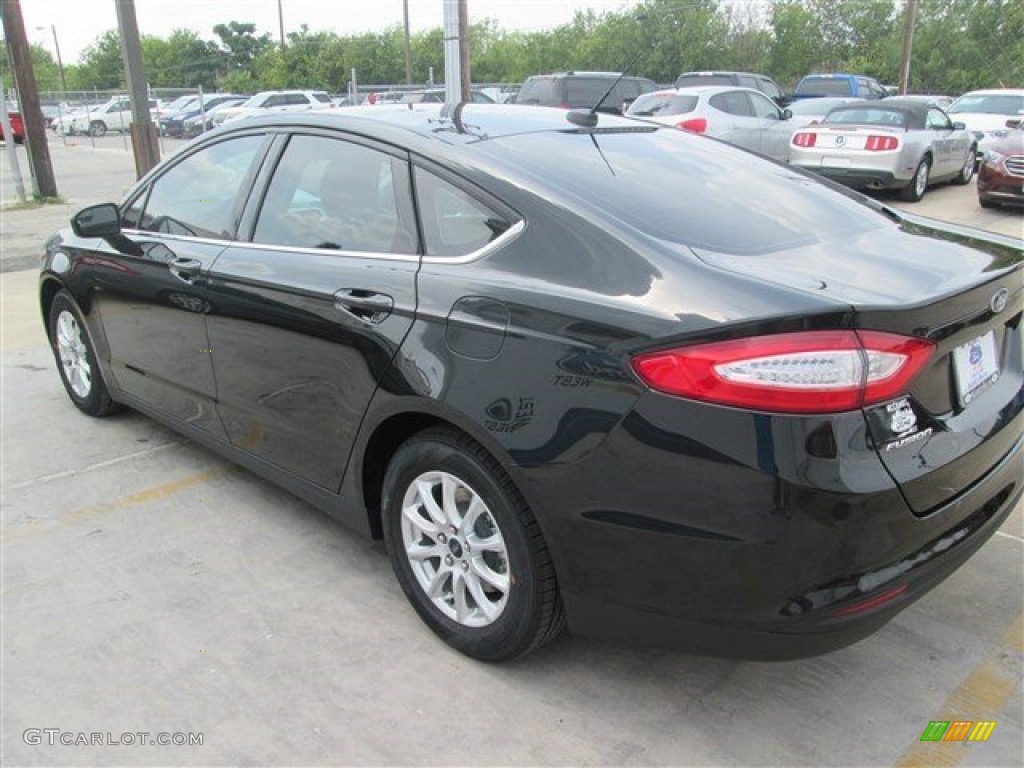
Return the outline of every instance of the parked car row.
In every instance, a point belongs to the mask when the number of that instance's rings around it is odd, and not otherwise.
[[[128,131],[132,120],[132,112],[131,99],[127,96],[116,96],[100,106],[76,109],[62,115],[52,122],[51,126],[56,133],[68,135],[85,134],[97,137],[102,137],[111,131],[122,132]],[[163,108],[163,104],[156,99],[149,99],[149,107],[151,111],[159,114]]]

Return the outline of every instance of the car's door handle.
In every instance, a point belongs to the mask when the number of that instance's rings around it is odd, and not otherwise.
[[[202,262],[196,259],[182,258],[177,258],[169,263],[169,269],[172,275],[178,279],[186,283],[191,284],[202,268]]]
[[[375,324],[381,322],[391,314],[394,306],[394,301],[392,297],[386,294],[364,289],[347,288],[338,290],[334,294],[335,306],[339,309],[350,313],[370,323]]]

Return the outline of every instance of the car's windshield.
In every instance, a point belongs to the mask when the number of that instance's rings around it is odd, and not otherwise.
[[[627,115],[642,117],[683,114],[691,112],[696,108],[698,101],[698,96],[691,94],[686,95],[669,92],[657,92],[642,95],[637,98],[627,111]]]
[[[838,96],[851,94],[851,85],[849,80],[845,78],[813,77],[806,77],[800,83],[795,91],[796,95],[829,95]]]
[[[849,99],[835,98],[819,98],[796,101],[789,105],[788,108],[792,114],[797,116],[810,115],[822,115],[827,113],[831,109],[849,101]]]
[[[242,107],[261,107],[268,97],[268,94],[256,94],[256,95],[249,97],[246,101],[242,103]]]
[[[196,95],[187,94],[179,97],[165,107],[163,111],[167,113],[172,113],[186,110],[194,104],[198,105],[198,96]]]
[[[1012,94],[966,94],[955,101],[946,112],[953,114],[972,113],[1003,115],[1019,115],[1024,114],[1024,95]]]

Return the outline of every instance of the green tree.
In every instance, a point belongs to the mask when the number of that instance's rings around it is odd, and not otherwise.
[[[45,47],[37,43],[30,43],[30,52],[33,68],[38,90],[41,92],[61,90],[59,68],[54,58]],[[5,55],[0,58],[0,75],[2,75],[6,87],[12,88],[14,81],[10,68],[9,57]]]
[[[117,30],[108,30],[97,38],[81,55],[79,65],[69,72],[68,87],[77,90],[108,89],[124,88],[126,82],[119,36]]]

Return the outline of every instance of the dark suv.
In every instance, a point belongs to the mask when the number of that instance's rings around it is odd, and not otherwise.
[[[621,74],[612,72],[563,72],[529,77],[524,83],[516,100],[516,104],[548,106],[566,108],[593,108]],[[630,103],[638,96],[656,89],[656,84],[648,78],[623,75],[601,106],[599,111],[608,113],[621,114],[623,105]]]
[[[681,74],[675,82],[675,88],[716,85],[725,85],[746,87],[760,91],[770,98],[780,107],[784,107],[791,101],[785,95],[780,86],[771,78],[765,75],[753,73],[728,71],[694,71]]]

